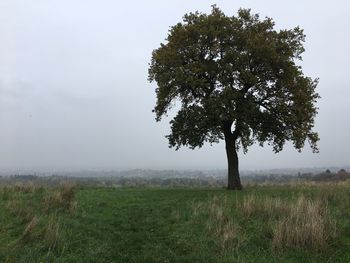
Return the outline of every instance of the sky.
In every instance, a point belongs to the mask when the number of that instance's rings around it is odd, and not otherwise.
[[[151,109],[155,106],[155,83],[147,82],[148,70],[152,50],[158,48],[165,39],[170,26],[180,22],[184,14],[192,11],[210,12],[212,4],[216,4],[228,15],[234,15],[240,7],[249,9],[263,17],[268,16],[274,19],[277,29],[289,29],[299,25],[306,34],[305,53],[300,64],[307,76],[320,79],[317,91],[322,97],[318,102],[319,112],[315,124],[315,130],[319,132],[320,140],[319,145],[320,153],[313,154],[307,144],[301,154],[288,143],[282,152],[275,155],[270,147],[251,146],[247,154],[239,153],[241,170],[281,168],[350,166],[350,102],[350,92],[348,78],[350,66],[350,3],[346,1],[271,1],[229,1],[185,0],[171,1],[151,0],[147,1],[81,0],[0,0],[0,169],[23,170],[116,169],[142,168],[147,169],[216,169],[227,168],[224,142],[194,150],[183,148],[177,151],[168,147],[168,143],[165,137],[169,132],[169,118],[157,123]]]

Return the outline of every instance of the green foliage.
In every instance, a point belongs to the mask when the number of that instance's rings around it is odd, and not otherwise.
[[[166,42],[153,52],[149,72],[149,80],[157,83],[156,93],[157,101],[154,110],[157,122],[179,101],[181,108],[171,122],[171,134],[167,136],[170,146],[178,148],[183,145],[193,148],[200,147],[206,142],[215,143],[224,138],[224,130],[229,131],[245,150],[256,140],[261,146],[267,141],[276,152],[281,151],[286,141],[292,141],[296,149],[301,150],[307,140],[314,151],[317,151],[318,134],[312,131],[317,110],[315,104],[319,96],[315,91],[318,81],[305,76],[297,62],[304,50],[303,44],[305,37],[303,30],[298,27],[288,30],[274,30],[274,21],[270,18],[260,19],[259,15],[251,13],[249,9],[239,9],[237,16],[226,16],[218,7],[213,6],[211,14],[203,14],[198,12],[186,14],[181,22],[170,28]]]

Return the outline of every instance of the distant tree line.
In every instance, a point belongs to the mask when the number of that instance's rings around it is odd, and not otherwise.
[[[57,185],[64,181],[69,181],[82,186],[99,186],[122,187],[210,187],[217,188],[226,186],[226,180],[224,176],[219,176],[216,174],[212,176],[200,172],[190,171],[186,177],[186,172],[179,172],[173,171],[163,174],[160,171],[153,175],[149,170],[145,175],[140,169],[137,176],[131,172],[126,172],[121,176],[84,177],[52,175],[50,176],[39,176],[31,174],[25,175],[20,175],[0,176],[0,184],[32,183],[50,186]],[[285,183],[299,181],[312,181],[319,182],[344,181],[350,179],[350,173],[341,168],[338,172],[334,173],[328,169],[320,173],[300,173],[297,175],[280,175],[276,174],[256,175],[247,175],[242,177],[243,183]]]

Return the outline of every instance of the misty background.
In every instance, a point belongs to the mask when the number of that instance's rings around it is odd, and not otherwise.
[[[349,132],[350,92],[348,79],[350,60],[348,49],[350,45],[350,4],[346,1],[194,1],[150,1],[26,0],[0,0],[0,168],[13,170],[122,169],[142,168],[147,169],[226,169],[226,157],[223,143],[194,150],[182,148],[178,151],[169,148],[165,135],[169,133],[169,118],[157,124],[151,111],[155,103],[155,84],[147,82],[148,68],[152,50],[157,48],[166,37],[169,27],[181,21],[184,14],[193,11],[210,12],[212,4],[216,4],[228,15],[235,15],[240,7],[249,8],[255,13],[273,18],[277,29],[292,28],[299,25],[306,34],[305,52],[301,64],[306,75],[320,80],[317,91],[322,97],[318,102],[319,112],[314,126],[321,139],[319,143],[320,154],[313,154],[307,145],[301,154],[288,143],[280,154],[273,154],[271,147],[253,145],[245,156],[240,151],[240,166],[242,170],[280,168],[346,166],[350,164]]]

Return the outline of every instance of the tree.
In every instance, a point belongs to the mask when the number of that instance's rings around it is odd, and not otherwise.
[[[149,71],[149,81],[157,83],[156,93],[157,99],[154,110],[157,122],[174,106],[175,102],[180,103],[180,108],[174,118],[170,121],[171,133],[167,136],[170,147],[188,146],[192,149],[202,146],[205,142],[216,143],[223,139],[225,140],[228,165],[228,189],[242,189],[239,175],[237,150],[242,147],[244,154],[255,140],[262,146],[266,142],[273,147],[274,152],[280,152],[287,141],[292,141],[295,148],[301,151],[307,140],[313,151],[317,152],[318,133],[312,131],[317,110],[315,104],[319,96],[315,91],[318,81],[305,76],[297,63],[301,58],[305,36],[299,27],[289,30],[274,30],[274,21],[270,18],[260,19],[258,14],[252,14],[250,9],[239,9],[237,16],[226,16],[219,8],[214,5],[210,14],[196,12],[187,14],[183,17],[183,21],[170,28],[166,42],[153,51]]]

